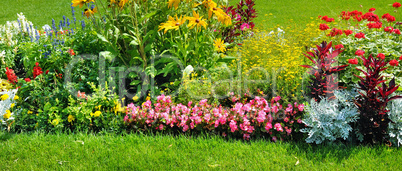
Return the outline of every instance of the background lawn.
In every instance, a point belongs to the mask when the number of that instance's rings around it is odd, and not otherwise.
[[[256,3],[255,7],[258,13],[258,17],[255,20],[258,26],[270,27],[275,27],[278,25],[286,27],[289,24],[300,24],[304,25],[310,21],[312,17],[316,17],[320,15],[327,15],[333,18],[338,16],[341,11],[347,11],[360,10],[364,12],[367,12],[369,8],[375,7],[376,9],[375,13],[381,15],[392,10],[392,3],[396,2],[396,0],[360,0],[358,1],[344,0],[267,0],[256,0],[255,3]],[[23,12],[26,17],[29,21],[32,21],[35,26],[41,27],[46,24],[52,25],[52,18],[57,21],[61,20],[63,15],[71,19],[71,7],[70,9],[71,0],[0,0],[0,24],[4,24],[8,21],[15,20],[17,19],[17,13]],[[77,19],[82,19],[81,10],[77,8],[76,12]],[[229,0],[231,5],[235,5],[239,0]],[[402,15],[396,15],[397,18]],[[361,4],[363,8],[360,7]]]

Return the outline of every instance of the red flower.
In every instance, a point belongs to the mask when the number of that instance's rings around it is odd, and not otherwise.
[[[351,64],[355,65],[358,64],[358,59],[354,58],[355,59],[348,59],[348,63]]]
[[[397,2],[395,2],[394,4],[393,2],[393,7],[396,8],[402,7],[401,6],[401,4]]]
[[[49,72],[49,70],[45,70],[47,71],[44,73],[48,74]]]
[[[402,60],[402,54],[399,58],[399,60]]]
[[[324,21],[329,22],[335,21],[334,20],[334,18],[328,18]]]
[[[320,24],[319,29],[324,31],[325,30],[329,29],[328,25],[324,24]]]
[[[69,49],[67,52],[72,56],[76,54],[75,53],[73,49]]]
[[[383,15],[382,18],[383,19],[387,19],[387,22],[394,22],[395,21],[395,17],[390,15],[391,14],[387,13]]]
[[[369,29],[373,28],[377,28],[378,29],[382,27],[382,23],[380,22],[377,22],[373,23],[368,23],[367,25]]]
[[[366,53],[362,50],[357,50],[355,53],[355,55],[360,56],[362,56]]]
[[[351,30],[344,30],[344,32],[346,35],[347,36],[353,33],[353,31]]]
[[[8,79],[10,83],[14,84],[18,82],[17,76],[15,75],[14,70],[10,69],[7,67],[6,68],[6,74]]]
[[[39,75],[43,73],[42,69],[38,66],[40,64],[37,62],[34,64],[36,65],[33,70],[33,75],[34,79]]]
[[[361,32],[357,33],[355,35],[356,38],[365,38],[365,34]]]
[[[396,34],[400,35],[401,33],[399,29],[393,29],[393,31],[392,32]]]
[[[341,44],[338,45],[337,46],[336,44],[335,49],[340,49],[345,47]]]
[[[26,82],[30,82],[32,80],[30,78],[26,78],[24,79]]]
[[[370,7],[369,12],[373,12],[377,9],[374,8],[371,8]]]
[[[62,78],[62,74],[60,72],[58,75],[60,79]]]
[[[389,26],[383,29],[385,30],[383,31],[391,33],[393,32],[393,27]]]
[[[326,21],[328,18],[328,16],[324,16],[320,19]]]
[[[399,62],[396,60],[394,59],[392,60],[388,63],[392,66],[398,66]]]
[[[378,15],[374,14],[370,12],[367,13],[362,16],[362,18],[367,20],[370,21],[376,22],[380,20],[379,19]]]
[[[335,28],[333,28],[328,36],[334,37],[334,36],[338,35],[342,35],[343,34],[342,30]]]
[[[376,56],[379,58],[383,60],[385,59],[385,55],[382,53],[380,53]]]

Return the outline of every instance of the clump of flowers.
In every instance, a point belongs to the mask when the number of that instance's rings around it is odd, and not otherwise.
[[[191,101],[186,105],[180,104],[173,104],[170,96],[161,95],[157,97],[157,101],[154,105],[151,101],[144,102],[140,107],[130,103],[127,107],[127,114],[124,118],[125,123],[132,129],[140,130],[180,130],[180,132],[196,132],[202,130],[207,131],[212,131],[219,134],[240,136],[244,139],[248,140],[254,135],[260,135],[269,137],[274,141],[287,139],[291,138],[293,133],[301,127],[301,114],[305,106],[295,103],[290,105],[286,108],[284,113],[281,112],[283,106],[279,104],[280,97],[274,97],[269,104],[264,98],[256,97],[248,102],[242,103],[238,102],[230,108],[208,104],[206,99],[202,100],[198,103],[193,105]],[[280,118],[280,114],[284,114],[284,118]]]

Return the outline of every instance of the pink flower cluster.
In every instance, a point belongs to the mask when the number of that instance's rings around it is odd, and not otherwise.
[[[155,104],[148,100],[140,106],[136,106],[132,103],[127,106],[126,115],[123,121],[133,128],[137,128],[145,130],[149,129],[162,130],[170,129],[173,130],[178,129],[183,132],[204,130],[207,131],[221,132],[222,135],[232,134],[235,136],[241,136],[248,141],[252,135],[256,134],[270,137],[274,140],[278,139],[277,137],[282,140],[291,136],[293,131],[296,129],[298,130],[302,123],[301,118],[302,111],[304,110],[304,105],[295,103],[293,105],[289,104],[287,108],[283,110],[281,104],[279,104],[280,96],[273,98],[269,104],[266,99],[260,97],[256,97],[248,102],[242,103],[237,102],[231,107],[226,107],[208,104],[206,99],[202,100],[197,104],[193,105],[191,101],[186,105],[172,103],[171,96],[157,96],[157,100]]]

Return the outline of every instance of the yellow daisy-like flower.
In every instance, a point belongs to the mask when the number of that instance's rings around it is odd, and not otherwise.
[[[73,2],[72,6],[75,7],[79,5],[80,7],[81,9],[82,7],[82,6],[86,4],[87,3],[91,2],[95,2],[95,0],[72,0],[72,4]]]
[[[88,19],[89,17],[94,15],[97,11],[97,8],[93,8],[95,9],[90,10],[92,9],[85,9],[84,11],[84,15],[87,16]]]
[[[225,52],[226,50],[226,45],[225,45],[223,40],[220,39],[222,38],[219,38],[214,41],[215,50],[217,50],[219,52]]]
[[[122,9],[127,2],[128,4],[128,0],[120,0],[120,1],[119,5]]]
[[[3,116],[4,119],[9,119],[11,117],[11,113],[10,110],[6,110],[6,112]]]
[[[136,101],[140,98],[138,96],[134,96],[132,99],[135,101]]]
[[[175,9],[177,9],[181,0],[170,0],[166,3],[168,3],[168,8],[171,8],[173,5]]]
[[[230,16],[226,14],[223,10],[216,10],[212,12],[214,12],[214,13],[217,17],[219,22],[220,22],[226,25],[227,26],[231,25],[232,23]]]
[[[207,22],[206,24],[205,20],[202,19],[202,15],[200,18],[199,14],[194,11],[193,12],[193,17],[187,17],[187,18],[189,21],[188,27],[191,29],[193,29],[196,25],[198,29],[199,27],[203,26],[206,30]]]
[[[70,123],[75,120],[75,117],[73,115],[69,115],[68,118],[68,122],[70,122]]]
[[[201,3],[205,6],[205,8],[217,7],[217,4],[212,0],[205,0]]]
[[[52,125],[55,126],[59,124],[59,119],[53,119],[51,122]]]
[[[32,114],[33,112],[29,110],[28,110],[27,114]]]
[[[96,111],[95,113],[91,113],[91,116],[98,117],[102,114],[101,113],[100,111]]]
[[[168,17],[168,21],[164,23],[161,23],[160,27],[159,25],[159,29],[158,31],[162,30],[163,29],[164,29],[164,33],[165,33],[169,30],[173,29],[178,30],[181,25],[186,21],[186,17],[183,18],[182,16],[178,17],[177,16],[176,14],[175,18],[174,18],[170,16]]]
[[[10,108],[13,108],[15,105],[15,103],[12,103],[10,106]]]
[[[0,98],[0,99],[4,101],[5,100],[9,98],[9,95],[7,94],[3,94]]]
[[[16,100],[20,99],[19,98],[19,96],[15,95],[13,99]]]

